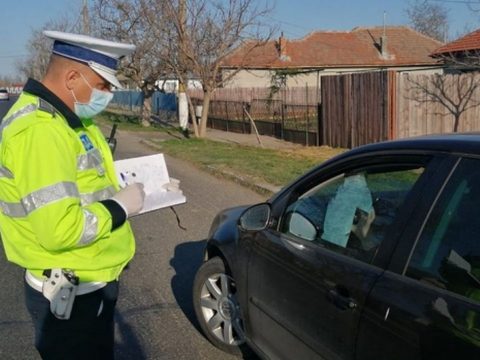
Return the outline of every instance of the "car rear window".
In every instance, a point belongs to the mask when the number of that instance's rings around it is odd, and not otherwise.
[[[480,160],[474,159],[464,159],[457,168],[436,204],[426,224],[412,255],[406,274],[408,276],[440,287],[470,298],[480,302],[480,242],[477,237],[480,232],[480,222],[478,218],[478,205],[480,201]]]

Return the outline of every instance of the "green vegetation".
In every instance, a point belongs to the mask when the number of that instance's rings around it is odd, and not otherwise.
[[[100,115],[95,118],[95,122],[100,125],[110,127],[116,124],[120,130],[132,131],[153,132],[165,132],[173,134],[174,133],[179,133],[174,136],[181,136],[181,130],[178,128],[161,126],[153,123],[150,127],[145,127],[140,124],[141,115],[123,113],[107,110]]]
[[[420,167],[415,169],[409,170],[403,170],[395,171],[384,173],[373,174],[369,174],[367,178],[369,189],[374,192],[379,191],[393,191],[398,192],[402,189],[405,193],[408,192],[423,172],[423,168]]]
[[[328,148],[303,148],[284,150],[265,149],[256,147],[245,146],[202,139],[183,139],[181,140],[169,140],[159,143],[163,152],[175,157],[191,162],[202,168],[222,174],[234,176],[238,178],[250,179],[259,182],[264,182],[274,185],[281,186],[285,185],[314,166],[342,151]]]
[[[156,145],[160,146],[160,151],[173,157],[187,161],[200,168],[216,175],[240,181],[243,185],[260,184],[264,183],[276,186],[284,186],[314,166],[344,151],[340,149],[334,149],[327,147],[294,147],[287,149],[268,149],[251,146],[244,146],[235,144],[204,139],[192,138],[188,139],[184,138],[179,128],[160,126],[142,127],[139,122],[139,116],[134,114],[117,113],[108,111],[96,118],[96,122],[107,131],[116,123],[119,130],[146,132],[145,138],[155,138],[149,135],[155,132],[165,132],[175,139],[161,141],[157,140]],[[260,187],[251,186],[257,191],[264,192]]]

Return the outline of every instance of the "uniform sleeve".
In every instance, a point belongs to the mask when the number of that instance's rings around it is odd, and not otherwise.
[[[77,182],[77,158],[72,134],[56,124],[48,123],[39,123],[12,137],[7,145],[6,164],[13,174],[20,201],[25,213],[23,214],[41,246],[50,251],[61,251],[66,249],[90,245],[101,239],[108,238],[112,230],[112,225],[119,226],[123,224],[121,215],[117,215],[114,225],[112,220],[111,206],[96,202],[82,207]]]

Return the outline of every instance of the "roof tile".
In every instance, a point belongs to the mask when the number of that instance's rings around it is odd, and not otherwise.
[[[440,47],[433,51],[431,55],[433,57],[451,53],[476,50],[480,50],[480,28],[456,40],[446,44]]]
[[[407,27],[400,26],[396,27],[386,27],[387,49],[388,56],[384,57],[381,53],[380,42],[384,31],[383,27],[365,28],[356,28],[351,31],[339,32],[328,31],[314,32],[299,40],[286,40],[286,56],[280,57],[277,41],[270,41],[263,46],[248,50],[253,43],[247,43],[231,55],[224,63],[223,67],[234,67],[243,66],[247,68],[313,68],[318,67],[383,66],[428,65],[436,64],[436,60],[429,57],[430,53],[442,43],[419,33]]]

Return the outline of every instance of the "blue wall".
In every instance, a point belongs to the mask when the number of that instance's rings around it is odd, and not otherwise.
[[[152,106],[152,112],[157,114],[161,111],[177,111],[177,99],[176,94],[171,93],[167,93],[155,92],[151,98]],[[138,91],[115,91],[114,96],[111,103],[117,105],[131,109],[134,107],[141,107],[143,103],[143,94]]]

